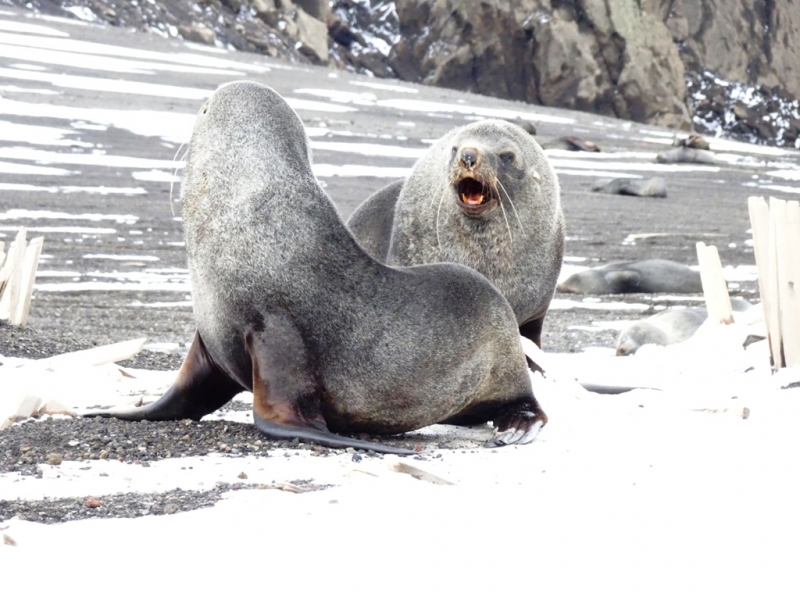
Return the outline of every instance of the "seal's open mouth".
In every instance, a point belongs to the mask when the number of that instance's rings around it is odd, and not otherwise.
[[[459,180],[454,186],[457,195],[459,208],[467,214],[473,216],[479,215],[494,207],[497,203],[498,198],[491,188],[475,178],[467,176]]]

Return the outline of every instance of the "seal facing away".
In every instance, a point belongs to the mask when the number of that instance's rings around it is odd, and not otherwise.
[[[182,191],[183,216],[197,333],[175,383],[158,401],[146,406],[88,413],[137,420],[198,419],[222,406],[242,390],[252,390],[254,422],[263,433],[276,438],[297,438],[331,446],[400,453],[399,449],[340,436],[347,433],[396,434],[436,423],[475,424],[493,421],[497,431],[487,446],[530,442],[547,419],[534,396],[512,309],[485,277],[460,265],[435,265],[404,269],[390,268],[374,260],[356,243],[313,174],[308,140],[299,117],[273,89],[253,82],[235,82],[217,89],[198,114],[189,147]]]
[[[508,300],[514,310],[521,334],[541,346],[542,325],[554,292],[564,252],[564,223],[557,177],[541,148],[529,134],[514,124],[500,120],[485,120],[452,130],[434,144],[416,163],[406,181],[393,183],[370,196],[350,217],[348,225],[358,241],[375,257],[391,265],[409,266],[442,262],[458,263],[474,268],[488,278]]]
[[[648,259],[647,260],[616,262],[590,269],[584,270],[574,274],[558,285],[557,291],[561,292],[581,294],[667,293],[702,293],[702,287],[700,273],[683,264],[663,259]]]

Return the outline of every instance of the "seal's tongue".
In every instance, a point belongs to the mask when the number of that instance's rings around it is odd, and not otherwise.
[[[470,177],[461,180],[458,189],[461,201],[465,204],[474,206],[482,204],[484,202],[485,198],[483,185],[478,181]]]

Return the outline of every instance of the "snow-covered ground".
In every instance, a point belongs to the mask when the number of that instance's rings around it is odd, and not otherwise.
[[[256,591],[306,597],[339,589],[351,596],[405,597],[409,594],[479,597],[523,586],[539,598],[792,598],[800,591],[793,571],[799,557],[800,437],[795,433],[800,407],[800,372],[791,369],[772,376],[765,341],[741,348],[745,326],[708,326],[686,343],[665,348],[646,347],[633,357],[618,358],[602,353],[548,356],[550,379],[531,376],[551,420],[531,446],[475,450],[475,441],[489,437],[490,428],[430,427],[418,435],[464,443],[463,449],[424,451],[421,459],[366,456],[356,464],[348,454],[320,457],[305,449],[263,457],[210,456],[156,461],[148,467],[111,461],[65,462],[57,466],[43,465],[40,479],[10,473],[0,474],[0,500],[99,496],[112,493],[202,489],[246,479],[268,489],[230,491],[215,507],[167,516],[77,521],[53,526],[11,519],[2,532],[16,544],[2,547],[2,587],[17,598],[70,589],[90,596],[104,591],[118,597],[238,594]],[[585,379],[625,377],[659,388],[606,397],[581,390],[571,376]],[[326,489],[302,493],[283,482],[309,479]]]

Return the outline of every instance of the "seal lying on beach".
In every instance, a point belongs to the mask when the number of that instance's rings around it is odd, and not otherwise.
[[[536,141],[518,126],[501,120],[485,120],[452,130],[433,145],[416,163],[407,180],[393,183],[370,196],[350,217],[347,225],[361,245],[376,258],[391,265],[409,266],[442,262],[458,263],[474,268],[488,278],[508,300],[515,312],[521,334],[541,346],[542,325],[554,292],[564,251],[564,222],[556,174]]]
[[[616,342],[616,355],[621,356],[633,355],[644,344],[652,344],[665,346],[685,341],[693,336],[708,317],[708,309],[701,307],[691,307],[689,308],[671,308],[630,324],[621,331]],[[732,310],[739,313],[749,310],[752,306],[749,302],[740,298],[730,298]]]
[[[312,172],[308,140],[299,117],[273,89],[253,82],[236,82],[220,87],[198,113],[188,153],[182,192],[183,217],[198,332],[173,386],[152,405],[88,413],[134,420],[198,419],[222,406],[242,390],[252,390],[255,426],[270,437],[306,440],[331,446],[400,453],[400,449],[336,435],[340,433],[396,434],[436,423],[464,425],[493,421],[497,431],[487,446],[530,442],[547,419],[534,396],[512,309],[500,294],[481,274],[460,265],[443,264],[404,269],[389,268],[371,258],[354,240]]]
[[[652,344],[664,346],[684,341],[690,338],[708,317],[706,308],[697,308],[684,308],[667,310],[631,324],[620,332],[616,344],[616,355],[621,356],[633,355],[640,347],[646,344]]]
[[[557,286],[557,291],[561,292],[581,294],[667,293],[702,293],[702,286],[700,273],[682,264],[672,261],[660,259],[650,259],[646,260],[617,262],[575,273]]]

